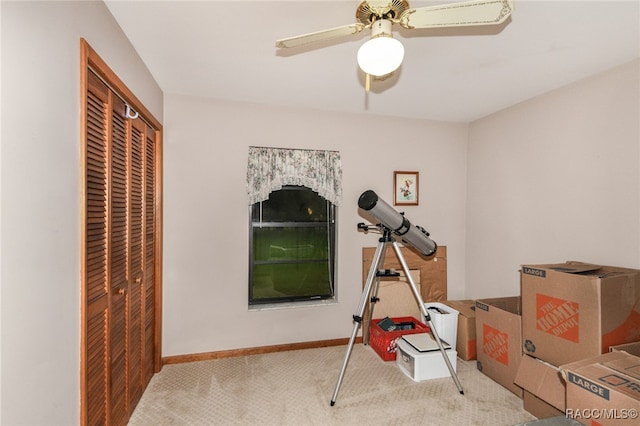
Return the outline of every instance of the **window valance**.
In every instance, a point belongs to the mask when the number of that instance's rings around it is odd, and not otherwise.
[[[268,199],[271,192],[281,189],[285,185],[295,185],[308,187],[334,204],[340,206],[342,194],[342,171],[340,153],[336,151],[272,148],[266,147],[249,147],[247,178],[248,201],[250,205]]]

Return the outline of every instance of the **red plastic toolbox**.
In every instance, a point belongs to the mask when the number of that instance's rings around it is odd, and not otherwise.
[[[373,319],[370,325],[369,340],[369,344],[384,361],[394,361],[396,357],[397,340],[404,335],[430,332],[429,326],[412,317],[395,317],[390,319],[395,323],[403,323],[410,322],[415,324],[415,329],[385,331],[377,324],[384,319]]]

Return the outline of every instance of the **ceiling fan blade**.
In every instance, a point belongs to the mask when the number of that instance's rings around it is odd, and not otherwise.
[[[513,0],[475,0],[466,2],[446,4],[406,10],[400,17],[399,22],[401,26],[408,29],[421,28],[431,28],[465,26],[496,25],[502,23],[510,16],[514,9]]]
[[[327,40],[340,37],[358,33],[364,29],[366,25],[359,23],[352,24],[315,32],[278,40],[276,42],[276,48],[288,48],[310,43]]]

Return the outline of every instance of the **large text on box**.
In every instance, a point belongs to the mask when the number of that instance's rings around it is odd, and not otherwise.
[[[579,305],[574,302],[553,297],[538,293],[536,296],[536,328],[541,331],[573,342],[579,343]]]
[[[483,324],[483,352],[491,358],[507,366],[509,365],[509,346],[508,344],[509,338],[508,334],[492,327],[486,324]]]

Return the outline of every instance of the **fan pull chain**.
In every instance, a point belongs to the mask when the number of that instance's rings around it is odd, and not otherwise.
[[[367,72],[365,80],[365,89],[367,93],[370,91],[370,76]]]

